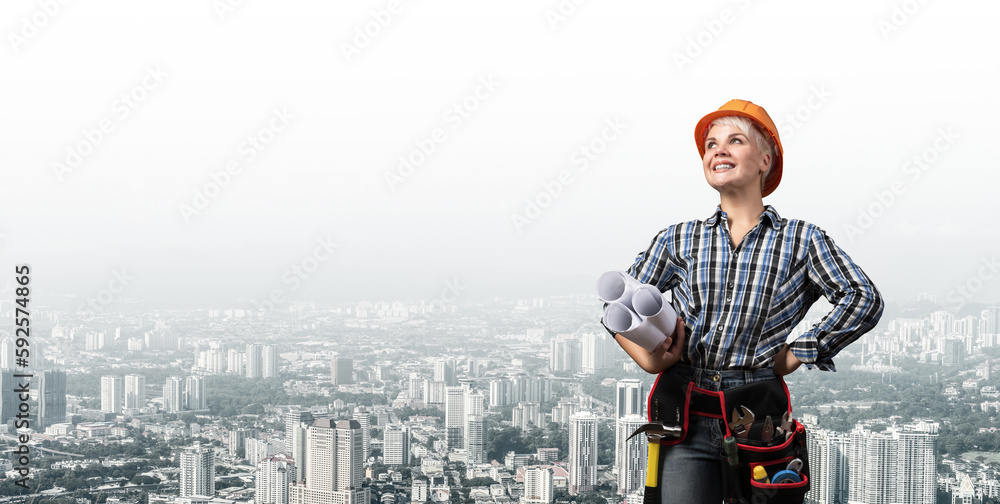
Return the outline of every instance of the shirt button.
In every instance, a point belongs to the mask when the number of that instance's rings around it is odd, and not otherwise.
[[[728,286],[730,289],[734,287],[734,282],[730,282],[729,281]]]
[[[732,301],[732,297],[727,297],[727,302],[731,302]]]
[[[721,323],[718,327],[718,331],[723,331],[723,326]]]

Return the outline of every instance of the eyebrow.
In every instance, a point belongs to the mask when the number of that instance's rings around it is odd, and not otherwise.
[[[726,138],[731,138],[735,136],[742,136],[746,137],[748,136],[741,132],[734,132],[736,133],[732,133]],[[715,138],[713,137],[708,137],[705,139],[705,143],[706,142],[710,140],[715,140]]]

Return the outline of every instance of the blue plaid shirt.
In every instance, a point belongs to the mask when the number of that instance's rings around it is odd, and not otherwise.
[[[757,226],[750,230],[735,249],[731,243],[726,214],[719,205],[711,218],[672,225],[658,233],[646,251],[641,253],[627,272],[641,282],[655,285],[662,293],[671,290],[674,308],[684,321],[687,340],[681,363],[700,368],[745,370],[772,366],[774,357],[780,351],[793,327],[800,322],[814,302],[822,295],[834,306],[828,314],[790,344],[792,353],[807,366],[834,371],[833,357],[843,348],[873,328],[881,317],[884,305],[879,293],[865,273],[818,227],[805,221],[782,219],[771,206],[766,206]]]

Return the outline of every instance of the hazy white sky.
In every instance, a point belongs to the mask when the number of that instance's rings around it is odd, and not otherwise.
[[[433,298],[457,280],[464,295],[536,294],[545,286],[589,286],[603,270],[626,268],[659,229],[676,222],[709,216],[719,199],[704,180],[692,135],[697,119],[732,98],[749,99],[767,108],[781,130],[785,154],[783,182],[767,202],[786,217],[809,220],[824,228],[869,273],[889,300],[907,301],[923,290],[952,300],[1000,301],[997,173],[990,158],[998,136],[998,36],[994,25],[1000,6],[991,2],[846,1],[835,4],[786,0],[690,2],[612,1],[318,1],[210,0],[168,2],[9,0],[0,5],[0,115],[0,165],[3,171],[0,254],[4,263],[30,262],[40,291],[94,297],[124,270],[127,286],[118,296],[235,300],[263,297],[276,290],[295,298],[373,296],[378,285],[407,296]],[[526,212],[527,199],[546,207]]]

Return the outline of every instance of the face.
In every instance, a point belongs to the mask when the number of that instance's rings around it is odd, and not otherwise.
[[[721,193],[738,194],[743,193],[760,194],[760,179],[762,174],[766,172],[770,161],[770,155],[760,153],[752,140],[736,126],[723,124],[710,127],[705,140],[705,153],[703,159],[703,166],[708,183]]]

